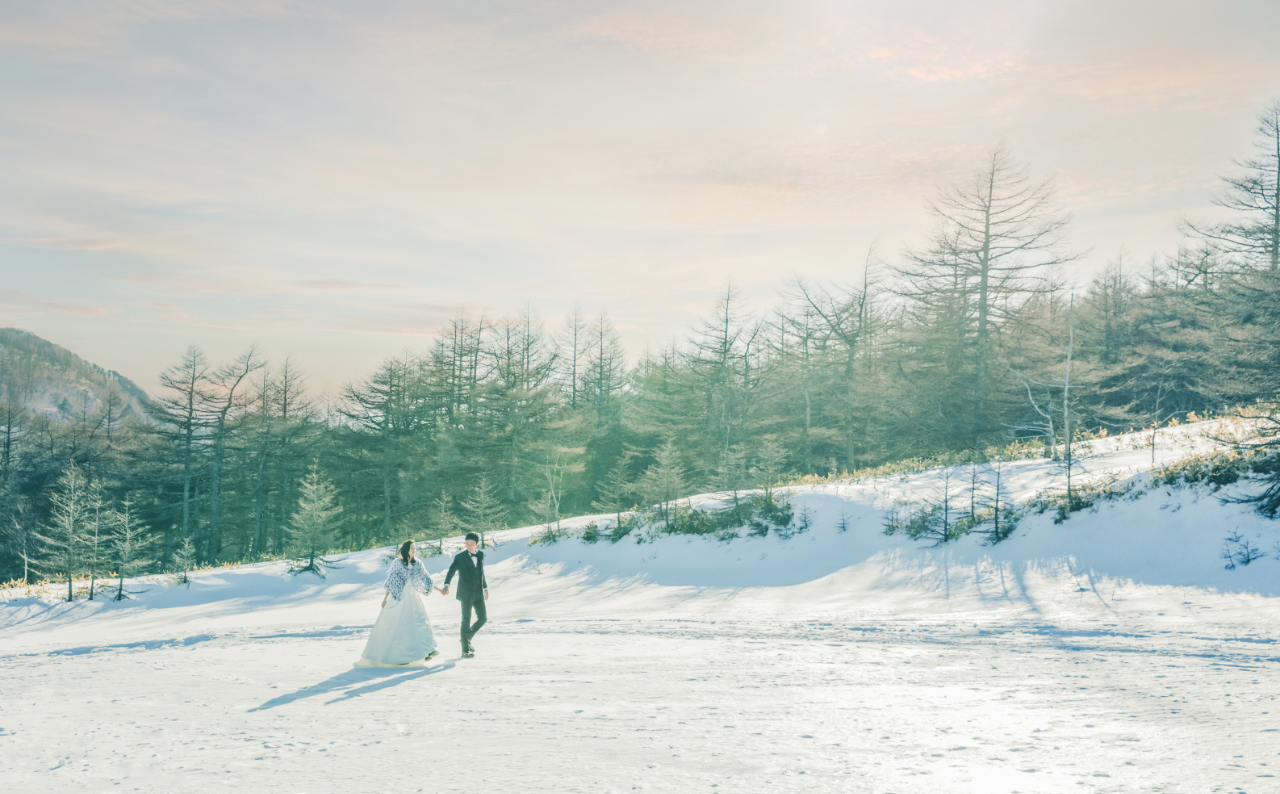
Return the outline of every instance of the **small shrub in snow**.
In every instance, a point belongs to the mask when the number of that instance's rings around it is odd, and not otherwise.
[[[640,524],[640,520],[634,513],[621,516],[623,517],[612,527],[608,535],[610,541],[616,543],[625,537],[636,527]]]
[[[1215,491],[1226,485],[1233,484],[1249,474],[1259,461],[1256,455],[1238,450],[1224,450],[1203,454],[1193,455],[1152,472],[1152,485],[1174,487],[1207,484]]]
[[[933,540],[936,547],[957,540],[972,529],[966,515],[962,521],[956,521],[944,504],[925,503],[902,503],[896,510],[891,510],[886,519],[884,530],[885,535],[904,534],[912,540]]]
[[[34,581],[16,578],[0,584],[0,602],[21,598],[42,598],[48,595],[47,585],[52,584],[46,579]]]
[[[812,519],[813,513],[812,509],[807,504],[802,507],[800,512],[799,525],[799,532],[803,533],[809,531],[813,525]]]
[[[770,495],[757,493],[726,509],[700,509],[687,502],[683,504],[669,503],[665,511],[658,507],[622,516],[623,520],[606,533],[596,528],[591,536],[584,531],[583,540],[592,544],[605,537],[615,543],[631,534],[636,527],[644,530],[635,536],[638,543],[655,540],[663,535],[710,535],[719,540],[725,541],[740,537],[740,530],[746,526],[754,536],[765,537],[772,531],[784,539],[812,525],[812,515],[804,520],[808,523],[798,529],[793,528],[794,512],[786,496],[775,491]]]
[[[933,540],[935,546],[956,540],[971,531],[980,521],[973,513],[957,519],[957,502],[961,492],[953,486],[951,469],[942,471],[941,485],[930,498],[915,502],[900,502],[898,509],[892,511],[886,521],[884,533],[891,535],[901,532],[913,540]]]
[[[543,531],[531,537],[529,541],[529,545],[549,545],[554,543],[561,539],[564,535],[561,531],[557,529],[556,525],[554,523],[545,525]]]
[[[549,523],[544,527],[543,531],[531,537],[529,541],[529,545],[549,545],[570,537],[575,534],[572,530],[558,527],[556,523]],[[582,538],[584,542],[595,543],[607,535],[602,533],[597,523],[593,522],[584,527],[582,531]]]
[[[443,543],[443,537],[437,540],[435,545],[425,542],[419,544],[418,549],[419,555],[425,557],[443,556],[444,552]]]
[[[985,511],[984,516],[984,529],[983,534],[985,545],[995,545],[1009,538],[1017,528],[1021,515],[1017,509],[1012,507],[1003,507],[997,510]]]
[[[789,500],[774,493],[769,498],[761,494],[754,496],[748,503],[751,513],[748,523],[753,535],[764,537],[771,528],[783,539],[791,536],[790,526],[795,516]]]
[[[1136,490],[1136,481],[1131,479],[1122,481],[1120,473],[1112,473],[1103,478],[1075,486],[1069,495],[1065,492],[1041,492],[1026,504],[1026,511],[1041,514],[1048,511],[1054,511],[1054,523],[1062,523],[1074,512],[1096,506],[1104,502],[1140,495],[1142,492]]]
[[[675,508],[671,523],[665,529],[666,534],[695,535],[713,534],[723,528],[710,512],[694,509],[688,505],[679,505]]]
[[[801,508],[798,518],[790,520],[783,524],[779,525],[775,532],[781,539],[788,539],[794,535],[803,533],[808,531],[813,527],[812,516],[812,511],[807,504]]]
[[[1223,548],[1220,555],[1226,562],[1225,569],[1234,570],[1238,565],[1245,566],[1258,559],[1266,557],[1267,553],[1259,549],[1250,539],[1246,538],[1237,531],[1234,531],[1224,539]]]

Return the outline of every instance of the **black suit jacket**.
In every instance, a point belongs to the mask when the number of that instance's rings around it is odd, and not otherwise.
[[[457,600],[483,600],[483,591],[487,589],[487,582],[484,572],[484,551],[477,551],[477,562],[473,565],[469,553],[464,550],[455,556],[445,579],[445,585],[448,586],[456,573],[459,579],[456,595]]]

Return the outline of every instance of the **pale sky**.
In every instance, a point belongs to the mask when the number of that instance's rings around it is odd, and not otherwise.
[[[632,355],[684,333],[730,277],[762,311],[795,273],[825,283],[853,279],[873,241],[889,259],[929,231],[925,200],[968,171],[1000,140],[1038,176],[1055,176],[1063,209],[1073,212],[1072,245],[1092,251],[1076,269],[1080,281],[1123,248],[1136,260],[1176,250],[1178,217],[1209,218],[1216,179],[1249,152],[1254,116],[1280,95],[1280,2],[1093,2],[856,2],[721,0],[665,2],[321,2],[280,0],[122,1],[116,2],[8,2],[0,10],[0,325],[25,328],[155,391],[158,374],[194,342],[221,361],[256,343],[274,360],[290,354],[318,389],[364,377],[386,356],[428,347],[435,330],[459,310],[496,316],[530,305],[553,327],[571,306],[611,313]]]

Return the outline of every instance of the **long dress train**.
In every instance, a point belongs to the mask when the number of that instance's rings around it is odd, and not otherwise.
[[[374,667],[422,666],[426,656],[436,650],[432,627],[420,593],[430,594],[432,587],[432,581],[419,561],[415,559],[412,565],[407,566],[398,558],[390,564],[385,588],[390,592],[387,606],[381,609],[357,666]]]

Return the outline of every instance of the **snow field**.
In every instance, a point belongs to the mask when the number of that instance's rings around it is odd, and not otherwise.
[[[527,544],[537,528],[505,531],[489,554],[490,622],[477,638],[478,658],[458,659],[456,601],[435,596],[426,599],[443,653],[431,667],[400,670],[351,669],[376,614],[387,549],[349,554],[327,580],[289,576],[279,563],[200,573],[189,587],[139,582],[137,599],[121,604],[12,599],[0,605],[0,776],[8,790],[35,792],[232,790],[277,792],[470,791],[1140,792],[1280,791],[1280,645],[1280,561],[1276,554],[1228,572],[1218,556],[1225,534],[1238,530],[1269,550],[1280,527],[1200,489],[1153,489],[1053,524],[1049,515],[1028,517],[1006,543],[986,548],[973,537],[932,549],[880,532],[886,509],[937,486],[938,471],[908,477],[792,489],[794,507],[811,511],[814,528],[791,538],[662,537],[650,542]],[[1118,436],[1085,462],[1091,476],[1143,476],[1151,451]],[[1007,483],[1020,499],[1054,485],[1060,472],[1043,460],[1007,464]],[[1200,427],[1164,431],[1158,462],[1208,448]],[[446,557],[426,560],[433,575],[444,572]]]

